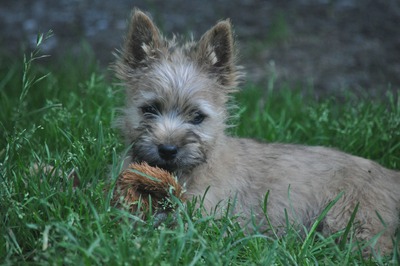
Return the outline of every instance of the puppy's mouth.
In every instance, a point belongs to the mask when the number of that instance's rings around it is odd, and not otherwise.
[[[184,148],[177,149],[173,147],[166,145],[161,148],[153,146],[142,146],[136,145],[132,150],[132,157],[134,161],[139,162],[147,162],[150,166],[157,167],[161,168],[167,171],[172,173],[185,171],[189,171],[200,164],[205,162],[205,157],[201,151],[199,151],[196,153],[190,153],[186,152]]]
[[[169,161],[166,161],[162,162],[155,162],[157,163],[148,162],[150,166],[157,167],[158,167],[172,173],[178,169],[178,166],[174,163]]]

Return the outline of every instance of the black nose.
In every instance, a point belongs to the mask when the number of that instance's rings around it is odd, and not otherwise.
[[[158,151],[161,158],[165,160],[171,160],[175,158],[178,152],[178,150],[177,146],[168,144],[162,144],[158,146]]]

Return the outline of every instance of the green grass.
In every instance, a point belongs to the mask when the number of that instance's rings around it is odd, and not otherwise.
[[[324,238],[316,232],[317,223],[302,237],[288,224],[288,233],[280,238],[257,233],[245,234],[236,217],[228,216],[216,220],[212,215],[202,215],[192,202],[185,206],[179,206],[174,228],[168,221],[155,229],[153,219],[143,222],[136,216],[110,206],[110,193],[106,193],[109,180],[114,180],[120,169],[119,156],[123,150],[120,137],[111,127],[116,108],[124,99],[120,89],[105,72],[98,68],[93,58],[72,59],[53,65],[51,58],[42,58],[38,52],[24,58],[0,60],[0,198],[0,263],[7,265],[23,264],[44,265],[124,265],[316,265],[370,265],[390,263],[396,266],[396,256],[364,260],[349,242],[337,241],[343,232]],[[272,142],[284,142],[331,146],[347,152],[372,159],[390,168],[400,169],[400,100],[390,95],[374,101],[349,95],[340,103],[334,98],[317,101],[307,94],[285,88],[275,88],[272,79],[267,90],[251,84],[235,98],[239,105],[240,118],[234,121],[239,126],[230,130],[233,134],[261,139]],[[67,172],[73,168],[78,169],[82,184],[74,190],[68,177],[46,173],[31,174],[29,169],[34,163],[54,166],[56,170]],[[352,238],[351,229],[343,233]],[[38,60],[47,62],[46,66],[37,63]]]

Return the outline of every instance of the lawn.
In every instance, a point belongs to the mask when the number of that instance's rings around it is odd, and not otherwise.
[[[111,125],[117,108],[123,101],[123,91],[109,71],[99,68],[91,54],[55,63],[50,57],[44,57],[38,50],[16,58],[2,56],[0,64],[0,263],[6,265],[32,264],[37,265],[269,265],[368,265],[385,264],[398,265],[399,253],[387,257],[363,258],[354,243],[338,240],[344,234],[352,238],[351,224],[346,230],[327,237],[320,236],[313,228],[300,234],[288,224],[287,234],[280,238],[259,233],[256,228],[252,234],[245,234],[236,217],[228,215],[216,220],[212,214],[206,216],[190,202],[186,205],[179,205],[176,217],[155,228],[153,218],[143,221],[138,216],[116,208],[109,203],[113,182],[120,172],[121,156],[124,152],[121,138]],[[400,169],[400,98],[384,92],[381,98],[372,100],[366,95],[347,95],[317,99],[312,89],[277,86],[272,76],[268,85],[264,88],[251,84],[245,84],[234,100],[238,107],[230,123],[237,126],[229,129],[230,134],[255,138],[266,141],[328,146],[374,160],[389,168]],[[77,169],[82,181],[76,189],[67,175],[71,169]],[[48,165],[55,166],[51,173],[31,172],[34,163],[41,166]]]

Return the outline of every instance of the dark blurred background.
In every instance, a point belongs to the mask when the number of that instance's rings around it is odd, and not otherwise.
[[[220,19],[230,18],[234,25],[240,49],[240,63],[244,66],[247,73],[247,81],[264,85],[271,77],[275,76],[278,84],[296,87],[312,86],[319,94],[335,95],[348,89],[361,94],[367,93],[372,96],[382,96],[386,90],[398,91],[400,83],[400,0],[300,0],[296,1],[224,0],[183,1],[173,0],[120,0],[116,1],[82,0],[0,0],[0,42],[1,54],[10,56],[19,55],[34,47],[37,33],[53,30],[54,36],[45,43],[44,52],[52,55],[53,60],[61,63],[65,56],[80,56],[87,51],[83,47],[92,47],[95,56],[100,64],[106,68],[114,59],[111,53],[121,46],[131,9],[135,6],[150,13],[163,32],[170,37],[172,32],[188,35],[192,33],[197,38]]]

